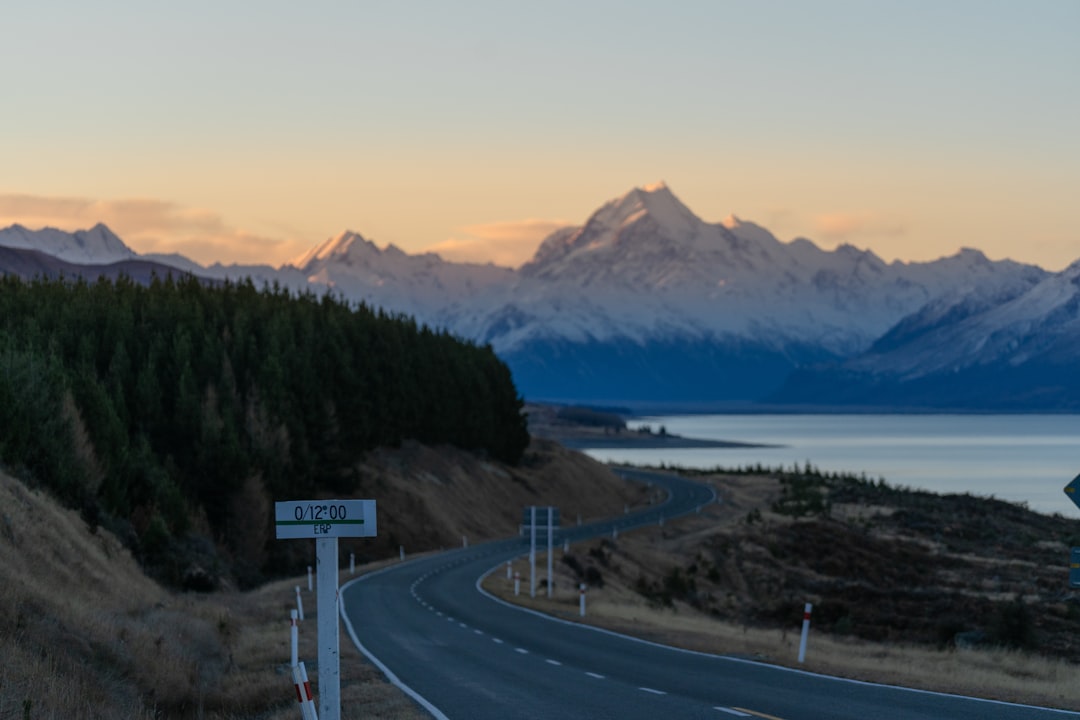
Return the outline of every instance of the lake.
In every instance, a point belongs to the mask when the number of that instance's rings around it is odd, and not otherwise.
[[[968,493],[1024,503],[1036,511],[1080,518],[1080,512],[1063,492],[1063,487],[1080,473],[1080,415],[783,415],[692,415],[643,418],[629,422],[631,428],[649,424],[657,432],[662,425],[668,433],[694,438],[769,444],[780,447],[742,448],[645,449],[585,449],[586,454],[603,461],[649,465],[665,464],[696,468],[797,465],[808,462],[824,471],[862,473],[871,478],[883,477],[889,484],[924,489],[940,493]]]

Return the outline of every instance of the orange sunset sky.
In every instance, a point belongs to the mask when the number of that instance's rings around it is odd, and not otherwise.
[[[864,1],[486,2],[139,3],[125,0],[89,4],[45,1],[6,8],[0,56],[0,223],[78,229],[103,221],[139,252],[180,252],[200,262],[283,263],[346,228],[412,252],[435,250],[447,258],[520,265],[547,233],[563,224],[581,224],[598,205],[635,187],[663,180],[702,219],[719,222],[731,213],[766,226],[785,241],[802,235],[829,249],[845,241],[891,259],[927,260],[970,247],[1057,270],[1080,258],[1080,226],[1074,210],[1080,191],[1080,2]]]

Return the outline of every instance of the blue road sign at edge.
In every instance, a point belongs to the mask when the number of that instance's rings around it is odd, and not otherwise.
[[[1080,475],[1079,475],[1064,487],[1064,491],[1071,501],[1080,509]]]

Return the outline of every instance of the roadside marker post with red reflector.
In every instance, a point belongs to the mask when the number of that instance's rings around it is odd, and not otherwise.
[[[298,663],[298,629],[297,625],[298,619],[298,613],[295,609],[290,611],[290,642],[291,646],[290,661],[290,666],[295,667]]]
[[[804,612],[798,657],[798,661],[800,664],[804,663],[806,653],[808,633],[810,625],[812,607],[812,603],[805,603]]]
[[[305,667],[303,662],[300,662],[292,667],[292,672],[294,680],[294,684],[304,720],[318,720],[318,716]]]

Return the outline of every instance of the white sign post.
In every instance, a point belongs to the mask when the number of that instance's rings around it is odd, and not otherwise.
[[[536,506],[530,506],[530,535],[531,539],[530,544],[530,597],[535,598],[536,592]]]
[[[316,539],[318,630],[319,718],[323,720],[341,720],[338,597],[338,537],[373,537],[377,535],[376,514],[376,502],[372,500],[313,500],[275,503],[276,539]]]
[[[550,599],[553,595],[553,517],[554,515],[553,508],[549,507],[547,515],[547,531],[548,535],[547,552],[547,597]]]

